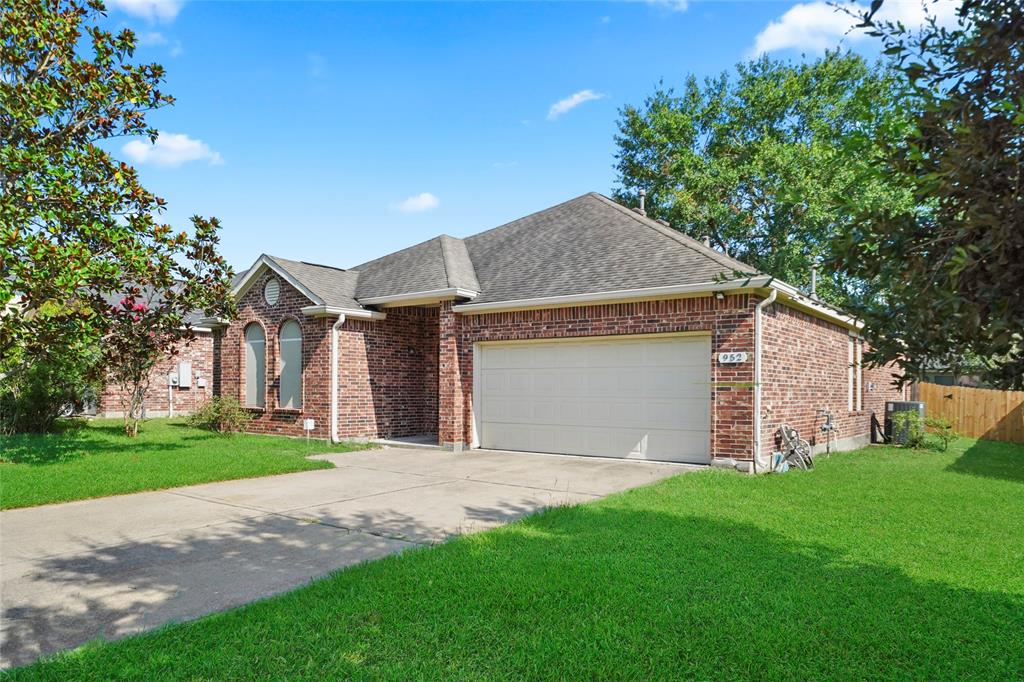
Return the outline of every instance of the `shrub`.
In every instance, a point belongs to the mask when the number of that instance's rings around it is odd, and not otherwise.
[[[918,449],[924,446],[926,441],[924,421],[917,411],[894,412],[891,417],[892,423],[892,434],[894,442],[913,449]]]
[[[229,433],[241,431],[249,420],[250,416],[235,397],[225,396],[227,397],[213,397],[208,401],[197,411],[189,417],[188,422],[191,426],[224,433]]]
[[[30,363],[9,365],[0,372],[0,433],[8,434],[25,433],[47,433],[55,430],[58,417],[78,412],[90,399],[94,401],[98,388],[94,378],[94,364],[87,354],[68,353]]]
[[[940,417],[929,417],[926,421],[926,426],[929,433],[937,437],[943,452],[947,451],[950,443],[960,436],[953,428],[951,423],[947,419]]]

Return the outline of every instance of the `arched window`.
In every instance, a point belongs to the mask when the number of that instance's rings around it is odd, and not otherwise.
[[[279,402],[281,408],[299,409],[302,405],[302,338],[300,326],[295,320],[289,320],[283,323],[279,331],[280,354],[280,389]]]
[[[258,324],[249,324],[245,331],[245,405],[251,407],[265,407],[266,359],[266,338],[263,328]]]

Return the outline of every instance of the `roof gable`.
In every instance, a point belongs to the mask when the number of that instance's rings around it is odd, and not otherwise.
[[[235,284],[232,294],[239,300],[259,278],[261,274],[269,269],[279,275],[315,305],[336,308],[357,310],[362,308],[354,297],[357,273],[327,266],[289,260],[264,254],[244,274]]]

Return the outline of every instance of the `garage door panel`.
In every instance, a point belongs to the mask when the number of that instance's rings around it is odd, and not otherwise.
[[[619,339],[577,342],[527,342],[505,346],[483,346],[480,355],[480,404],[476,406],[480,423],[480,443],[482,447],[598,456],[700,462],[709,461],[710,371],[710,339],[706,337],[670,337],[660,338],[626,337]]]

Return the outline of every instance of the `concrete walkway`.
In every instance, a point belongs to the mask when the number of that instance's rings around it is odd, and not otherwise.
[[[585,501],[692,469],[685,466],[614,460],[478,451],[456,455],[440,451],[388,448],[378,450],[317,456],[335,463],[337,468],[0,512],[0,666],[23,666],[39,657],[101,637],[110,639],[229,608],[294,588],[345,566],[501,524],[549,506]]]

